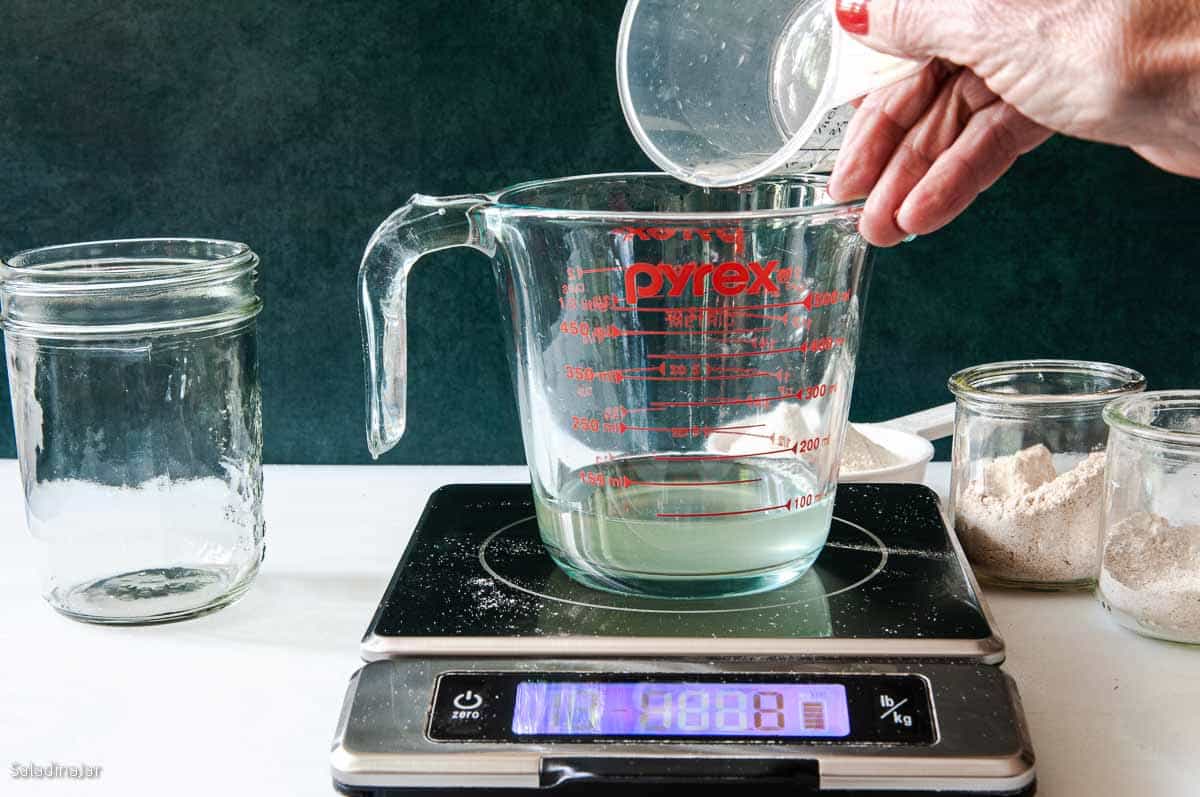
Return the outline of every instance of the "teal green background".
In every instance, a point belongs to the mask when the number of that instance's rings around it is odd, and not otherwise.
[[[375,225],[414,191],[435,194],[488,190],[530,178],[650,167],[625,129],[614,86],[614,43],[624,0],[368,1],[148,2],[7,0],[0,24],[0,251],[89,239],[161,235],[225,237],[249,242],[262,256],[260,332],[267,460],[291,463],[369,462],[362,429],[364,388],[354,286],[359,256]],[[852,418],[877,421],[947,400],[946,376],[974,363],[1021,357],[1069,357],[1107,360],[1142,369],[1153,387],[1200,387],[1199,182],[1168,176],[1119,149],[1057,139],[1028,157],[948,230],[879,255],[872,284]],[[410,426],[407,437],[386,462],[513,463],[523,459],[491,269],[482,254],[461,250],[431,256],[417,268],[411,286]],[[0,456],[14,456],[11,420],[0,424]]]

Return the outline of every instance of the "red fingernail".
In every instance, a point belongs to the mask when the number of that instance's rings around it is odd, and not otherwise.
[[[860,35],[866,35],[869,31],[869,21],[868,8],[869,0],[838,0],[836,8],[836,15],[839,23],[849,33]]]

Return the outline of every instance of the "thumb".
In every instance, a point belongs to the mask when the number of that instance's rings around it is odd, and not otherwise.
[[[912,58],[944,58],[960,65],[969,65],[973,55],[971,44],[980,40],[978,25],[980,0],[856,0],[836,0],[836,17],[843,29],[871,48],[894,55]]]

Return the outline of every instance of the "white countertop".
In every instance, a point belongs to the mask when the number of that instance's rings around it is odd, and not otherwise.
[[[357,645],[430,491],[446,483],[525,481],[526,471],[517,467],[268,467],[266,477],[267,557],[257,582],[238,604],[212,615],[179,624],[141,628],[95,627],[63,619],[40,598],[15,462],[0,461],[0,726],[1,794],[331,795],[328,747],[347,679],[358,666]],[[985,593],[1009,650],[1006,666],[1020,686],[1038,757],[1040,794],[1052,797],[1180,797],[1200,794],[1200,650],[1143,639],[1112,624],[1090,594]],[[99,764],[102,776],[95,781],[12,781],[12,763],[46,762]],[[945,493],[947,467],[934,464],[929,483]]]

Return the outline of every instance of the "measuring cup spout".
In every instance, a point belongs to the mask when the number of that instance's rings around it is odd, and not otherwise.
[[[424,254],[459,246],[479,246],[468,215],[468,210],[490,201],[488,196],[468,195],[440,198],[417,194],[381,224],[372,236],[361,263],[358,282],[366,366],[366,426],[369,448],[373,457],[377,458],[396,445],[404,434],[406,424],[407,358],[406,281],[412,267]]]

